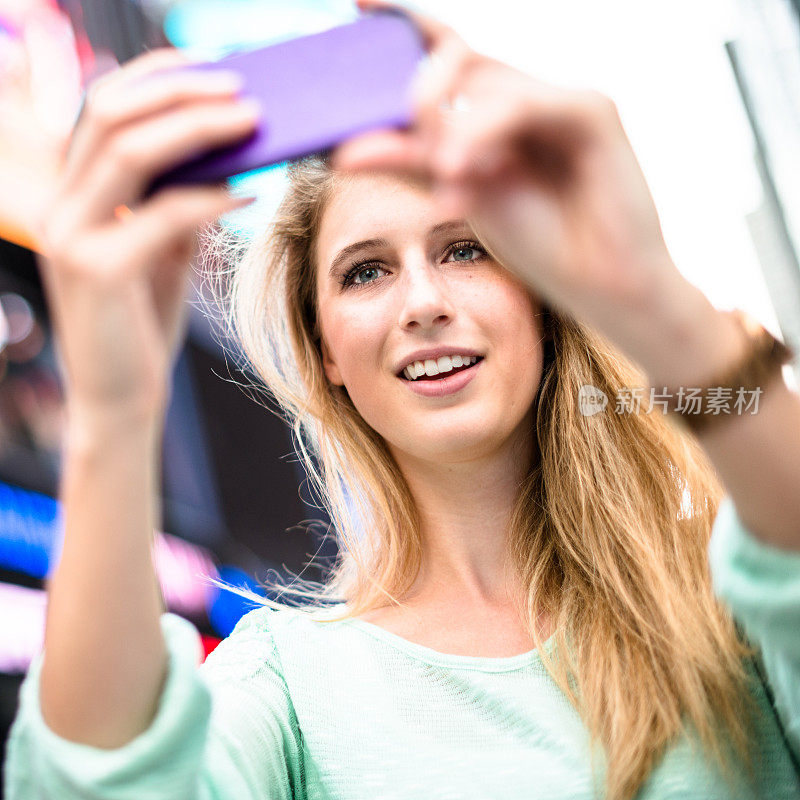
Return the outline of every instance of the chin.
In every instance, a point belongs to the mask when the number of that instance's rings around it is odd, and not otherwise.
[[[452,419],[445,425],[432,420],[429,425],[418,419],[409,419],[407,424],[402,426],[402,433],[395,429],[384,436],[392,450],[398,450],[420,460],[448,462],[468,460],[488,455],[503,447],[513,432],[513,427],[509,428],[506,419],[493,426],[484,414],[472,421]],[[413,436],[403,435],[406,431],[414,431]]]

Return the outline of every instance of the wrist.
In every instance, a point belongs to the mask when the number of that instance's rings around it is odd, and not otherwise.
[[[65,447],[68,452],[91,452],[118,445],[120,440],[135,441],[157,448],[163,428],[163,412],[160,407],[147,404],[118,406],[100,406],[75,400],[68,400],[66,410],[66,426]]]
[[[653,388],[704,387],[738,361],[746,350],[747,340],[741,328],[730,315],[715,308],[701,290],[687,281],[676,270],[651,300],[648,316],[660,334],[654,341],[651,349],[640,361]]]

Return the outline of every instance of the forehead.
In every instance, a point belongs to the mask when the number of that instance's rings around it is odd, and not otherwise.
[[[329,261],[336,251],[356,240],[382,237],[390,238],[393,232],[406,234],[418,227],[429,227],[436,223],[433,198],[429,190],[419,182],[379,173],[339,177],[334,184],[322,216],[318,233],[317,250],[323,265]]]

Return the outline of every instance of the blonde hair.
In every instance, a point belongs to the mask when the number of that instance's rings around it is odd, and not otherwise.
[[[582,716],[594,744],[600,744],[606,757],[605,794],[611,800],[627,800],[635,795],[668,745],[690,725],[708,753],[730,775],[734,752],[749,767],[748,724],[753,708],[743,660],[753,654],[712,592],[707,559],[707,542],[723,489],[699,445],[659,413],[579,413],[579,388],[589,384],[613,399],[622,387],[647,386],[645,376],[596,332],[546,307],[543,373],[534,414],[538,457],[520,488],[510,522],[513,561],[528,591],[524,613],[546,669]],[[211,250],[215,291],[229,332],[241,345],[247,368],[259,378],[293,430],[296,449],[331,520],[341,553],[324,585],[298,580],[290,591],[314,609],[332,601],[347,602],[347,616],[357,616],[405,595],[421,565],[421,534],[413,497],[385,442],[360,416],[344,388],[330,384],[322,368],[316,298],[315,237],[337,178],[322,158],[309,158],[289,167],[290,187],[270,227],[245,247],[234,249],[229,268],[220,270],[220,247]],[[555,657],[546,653],[536,622],[544,612],[555,625]]]

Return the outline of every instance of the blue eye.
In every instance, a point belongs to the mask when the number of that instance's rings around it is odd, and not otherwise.
[[[461,247],[454,251],[453,253],[454,260],[470,260],[468,255],[462,255],[467,254],[472,251],[474,251],[474,248],[468,247]]]
[[[355,264],[341,279],[342,288],[353,287],[362,287],[373,282],[381,277],[380,272],[387,272],[380,264],[367,262]],[[486,251],[480,246],[478,242],[466,240],[451,244],[446,250],[447,262],[458,262],[471,263],[487,256]]]
[[[362,276],[366,274],[368,275],[371,273],[376,273],[379,268],[373,266],[369,266],[362,269],[357,272],[355,277]],[[354,281],[357,283],[362,284],[370,282],[369,277],[368,279],[357,281],[359,280]]]
[[[363,280],[355,280],[360,276],[366,274],[368,275],[382,269],[379,265],[359,264],[353,267],[344,277],[341,282],[343,286],[351,285],[360,286],[373,282],[374,278]]]
[[[474,261],[487,253],[475,242],[458,242],[451,246],[448,254],[452,256],[454,261]],[[469,253],[478,254],[470,257]]]

